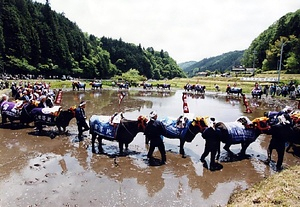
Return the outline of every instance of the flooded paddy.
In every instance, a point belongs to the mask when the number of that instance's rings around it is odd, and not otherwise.
[[[0,129],[1,138],[0,153],[0,206],[134,206],[225,206],[231,194],[236,190],[245,189],[276,172],[262,162],[267,158],[267,149],[270,139],[269,135],[260,135],[257,140],[248,147],[247,152],[251,158],[232,162],[221,162],[224,169],[212,172],[203,167],[200,161],[200,157],[203,152],[205,142],[199,133],[191,143],[185,143],[185,151],[188,157],[183,159],[179,153],[179,139],[164,139],[167,155],[167,164],[162,166],[149,166],[146,157],[148,149],[142,133],[138,134],[130,145],[126,156],[118,157],[118,142],[103,141],[104,151],[108,154],[93,154],[91,148],[91,136],[86,132],[87,137],[81,142],[76,142],[77,128],[75,119],[73,119],[68,127],[69,133],[52,139],[47,136],[37,136],[33,134],[34,128],[12,129],[5,127]],[[88,118],[95,114],[100,115],[111,115],[115,112],[122,111],[126,119],[135,119],[140,115],[147,115],[153,110],[157,111],[159,118],[168,116],[176,118],[182,114],[182,91],[170,91],[164,92],[132,90],[126,91],[126,95],[119,107],[118,90],[88,90],[84,91],[67,91],[63,93],[62,107],[66,109],[73,105],[77,105],[82,100],[87,100],[86,113]],[[239,98],[227,99],[221,95],[211,94],[203,96],[188,96],[187,101],[190,112],[196,116],[213,116],[218,121],[230,122],[235,120],[240,116],[245,115],[252,119],[263,116],[264,111],[274,110],[276,106],[264,104],[261,100],[251,100],[252,114],[244,114],[245,108]],[[284,167],[299,164],[299,159],[286,152],[284,160]],[[236,153],[240,151],[240,145],[235,145],[230,148]],[[221,158],[227,154],[221,148]],[[156,151],[154,155],[160,157],[160,152]],[[55,128],[49,127],[45,130],[54,130]]]

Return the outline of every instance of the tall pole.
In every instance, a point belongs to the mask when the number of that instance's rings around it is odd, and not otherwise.
[[[283,41],[281,45],[280,60],[279,66],[278,77],[278,85],[280,82],[280,75],[281,71],[282,61],[283,47],[285,46],[285,44]]]
[[[256,51],[254,49],[253,54],[253,71],[255,67],[255,57]]]

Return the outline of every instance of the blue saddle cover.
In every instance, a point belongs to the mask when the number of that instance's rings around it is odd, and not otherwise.
[[[234,144],[235,143],[239,143],[247,141],[251,141],[249,142],[255,141],[256,137],[255,131],[252,129],[248,129],[243,126],[240,122],[226,122],[228,123],[224,123],[227,128],[229,136],[230,142]]]
[[[95,115],[91,117],[90,121],[90,125],[93,126],[94,132],[98,134],[106,137],[111,139],[115,139],[115,133],[117,130],[117,128],[114,128],[114,126],[110,124],[109,120],[110,118],[110,116],[99,116]]]
[[[165,136],[169,138],[182,138],[186,132],[188,127],[187,128],[188,124],[187,122],[186,125],[184,128],[181,128],[177,127],[177,120],[173,118],[167,117],[165,117],[159,120],[165,125],[166,130],[166,134]]]

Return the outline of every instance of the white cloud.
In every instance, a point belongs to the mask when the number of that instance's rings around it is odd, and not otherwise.
[[[178,63],[186,61],[194,60],[198,61],[204,58],[219,55],[226,52],[246,49],[257,36],[282,16],[289,12],[293,12],[300,8],[300,0],[195,0],[96,0],[50,0],[50,4],[52,9],[58,12],[64,12],[66,17],[77,24],[84,31],[99,37],[105,36],[117,39],[122,38],[123,41],[141,45],[146,48],[151,47],[159,51],[162,49],[169,52],[170,56],[174,58]],[[45,0],[36,0],[39,2],[45,3]]]

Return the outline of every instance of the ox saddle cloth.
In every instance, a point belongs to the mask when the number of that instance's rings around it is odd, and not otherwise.
[[[115,133],[117,130],[118,124],[116,128],[115,128],[111,122],[111,116],[93,115],[90,119],[90,126],[94,126],[93,128],[95,133],[109,138],[114,139],[115,137]]]
[[[253,129],[249,129],[245,128],[243,124],[240,122],[239,122],[235,121],[237,122],[230,122],[224,123],[227,128],[229,136],[230,141],[233,143],[239,143],[245,141],[253,141],[256,139],[255,132]]]

